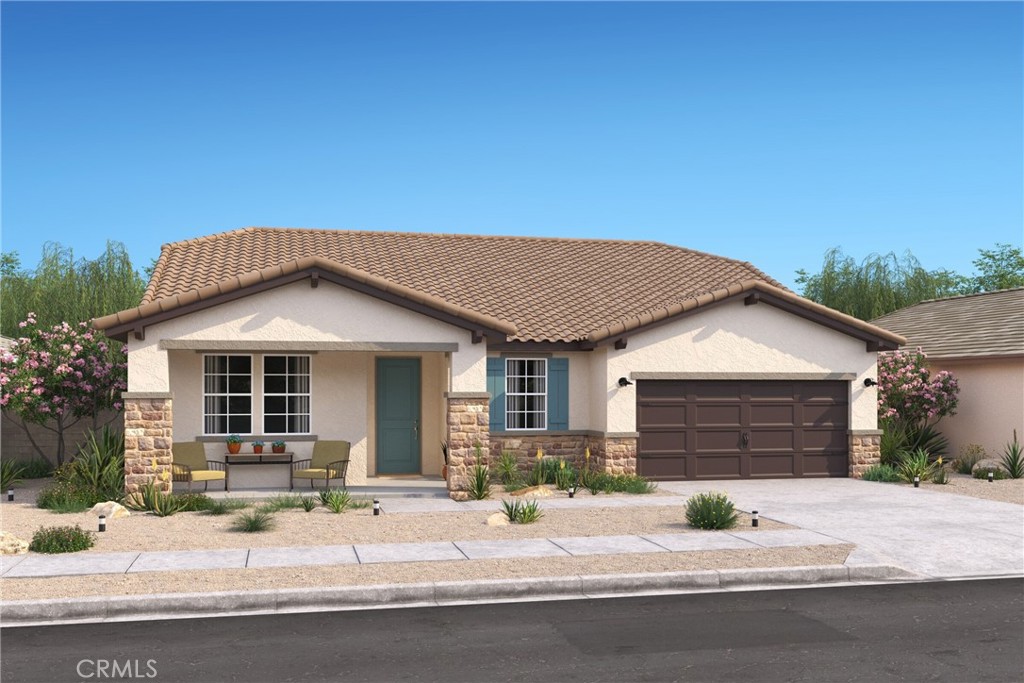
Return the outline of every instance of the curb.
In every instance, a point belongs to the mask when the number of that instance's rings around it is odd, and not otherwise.
[[[69,599],[6,601],[0,604],[0,626],[12,627],[51,625],[57,623],[84,623],[285,613],[435,606],[474,603],[535,600],[562,600],[635,595],[645,593],[678,593],[864,582],[921,580],[921,576],[892,565],[828,566],[712,570],[654,573],[587,575],[470,581],[290,589],[238,592],[183,593],[131,596],[104,596]]]

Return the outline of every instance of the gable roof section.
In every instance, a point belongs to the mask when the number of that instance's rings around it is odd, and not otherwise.
[[[871,322],[907,336],[909,346],[922,348],[930,358],[973,358],[1024,355],[1024,287],[1006,290],[925,301],[880,317]]]
[[[453,317],[465,327],[503,335],[515,342],[592,344],[754,289],[839,323],[839,329],[892,345],[903,341],[899,336],[797,297],[748,263],[657,242],[270,228],[248,228],[164,245],[140,307],[95,320],[97,327],[123,335],[134,325],[140,326],[225,300],[281,284],[281,278],[311,277],[314,270],[335,275],[349,286],[358,281],[371,294],[387,293],[396,303],[420,306]]]

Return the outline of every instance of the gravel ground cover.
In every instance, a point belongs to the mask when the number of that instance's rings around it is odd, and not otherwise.
[[[942,485],[934,484],[928,481],[922,483],[922,488],[943,493],[968,496],[995,501],[1013,503],[1024,505],[1024,479],[1007,479],[994,481],[990,484],[987,480],[975,479],[969,475],[951,474],[949,483]],[[913,486],[910,484],[900,484],[906,486]]]

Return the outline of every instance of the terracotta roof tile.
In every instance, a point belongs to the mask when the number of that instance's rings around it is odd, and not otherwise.
[[[1024,355],[1024,287],[992,292],[926,301],[882,316],[871,322],[906,336],[910,347],[920,347],[933,359],[945,358]]]
[[[96,321],[103,328],[133,322],[168,305],[176,307],[319,265],[382,289],[510,334],[510,339],[528,341],[597,341],[756,287],[799,301],[804,306],[818,306],[797,297],[748,263],[657,242],[272,228],[248,228],[165,245],[140,306]],[[819,306],[830,315],[885,336],[887,332]]]

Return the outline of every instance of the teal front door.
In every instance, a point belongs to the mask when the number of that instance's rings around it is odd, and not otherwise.
[[[420,389],[421,375],[420,358],[377,358],[376,370],[376,458],[378,474],[417,474],[421,472],[420,453]]]

